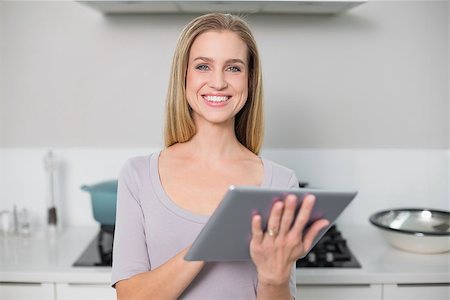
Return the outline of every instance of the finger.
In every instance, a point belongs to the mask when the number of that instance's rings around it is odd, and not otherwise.
[[[285,200],[285,205],[283,213],[281,219],[280,230],[280,234],[284,234],[288,232],[290,229],[292,224],[295,217],[295,211],[297,203],[297,197],[294,195],[288,195]]]
[[[260,215],[254,215],[252,219],[252,223],[251,227],[252,231],[252,239],[257,243],[261,243],[264,235],[261,224],[262,223]]]
[[[281,217],[283,211],[284,205],[285,204],[281,201],[276,201],[272,207],[268,221],[267,230],[268,236],[273,237],[274,237],[279,234]]]
[[[293,228],[295,232],[297,232],[302,233],[305,227],[308,222],[312,212],[314,206],[315,200],[315,196],[310,194],[306,195],[302,202],[301,206],[296,218]]]
[[[310,248],[314,239],[320,231],[321,230],[327,227],[330,223],[327,219],[321,219],[314,222],[307,231],[304,237],[303,241],[305,250],[308,251]]]

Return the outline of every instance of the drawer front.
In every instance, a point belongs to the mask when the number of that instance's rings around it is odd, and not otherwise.
[[[444,284],[385,284],[383,290],[383,300],[417,300],[429,299],[438,300],[446,300],[450,299],[450,286],[449,282]]]
[[[9,283],[3,282],[5,283],[0,283],[0,299],[5,300],[55,300],[54,289],[54,283]]]
[[[382,300],[382,289],[381,285],[297,285],[297,292],[296,299],[307,300],[324,300],[335,299],[358,300],[364,299],[367,300]]]
[[[56,284],[56,294],[58,300],[81,300],[79,299],[88,300],[115,300],[116,296],[115,289],[108,284]]]

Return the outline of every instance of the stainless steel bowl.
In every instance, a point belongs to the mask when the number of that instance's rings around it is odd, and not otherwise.
[[[438,210],[418,208],[401,208],[397,209],[392,209],[378,212],[371,215],[369,219],[372,224],[379,228],[383,236],[392,246],[406,251],[420,253],[441,253],[450,251],[450,212]]]

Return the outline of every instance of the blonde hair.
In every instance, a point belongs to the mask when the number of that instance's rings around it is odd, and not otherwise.
[[[190,50],[193,43],[199,35],[208,31],[218,31],[227,30],[236,33],[247,45],[249,74],[248,87],[248,98],[245,105],[236,116],[235,123],[235,134],[240,143],[257,155],[261,149],[263,138],[263,127],[264,121],[263,106],[262,74],[259,55],[254,37],[245,21],[239,17],[228,14],[212,13],[195,18],[185,27],[180,36],[173,59],[166,103],[165,128],[165,146],[168,147],[176,143],[189,141],[196,134],[196,129],[186,97],[185,83]]]

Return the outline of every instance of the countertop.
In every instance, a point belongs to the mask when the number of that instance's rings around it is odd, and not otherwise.
[[[450,253],[428,255],[411,253],[394,249],[384,241],[377,229],[371,226],[357,226],[351,227],[338,225],[351,250],[363,267],[359,269],[325,268],[313,268],[297,269],[297,283],[309,285],[324,284],[389,284],[450,283]],[[98,227],[72,227],[64,229],[61,233],[51,234],[44,231],[35,233],[28,237],[10,236],[0,236],[0,282],[37,282],[110,284],[111,267],[72,267],[74,262],[98,232]]]
[[[109,283],[111,278],[111,267],[73,267],[72,265],[78,258],[90,242],[94,239],[100,228],[91,226],[89,227],[73,227],[62,229],[62,232],[53,232],[41,231],[33,233],[30,237],[10,236],[4,236],[0,237],[0,282],[30,282],[81,283]]]
[[[309,268],[297,269],[297,284],[410,284],[433,283],[450,283],[450,252],[439,254],[417,254],[395,249],[384,240],[378,229],[372,226],[355,226],[351,227],[347,226],[342,227],[338,225],[339,229],[346,240],[349,248],[358,260],[362,267],[357,269],[334,268],[330,269],[323,268],[319,269]]]

